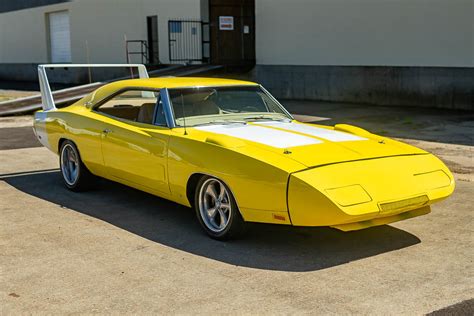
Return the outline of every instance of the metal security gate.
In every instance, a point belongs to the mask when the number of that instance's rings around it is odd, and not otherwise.
[[[209,32],[208,24],[201,21],[187,20],[168,20],[169,55],[170,63],[195,62],[208,62],[209,58]]]

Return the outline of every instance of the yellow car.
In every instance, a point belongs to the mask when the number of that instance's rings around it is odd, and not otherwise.
[[[355,126],[340,124],[333,127],[300,123],[273,97],[260,85],[252,82],[210,78],[164,78],[123,80],[104,85],[72,105],[57,110],[51,102],[47,82],[41,81],[45,109],[35,113],[34,131],[42,144],[59,155],[60,168],[66,187],[75,191],[84,190],[100,176],[138,189],[195,209],[197,218],[207,234],[214,239],[226,239],[240,234],[246,222],[255,222],[303,226],[328,226],[347,231],[385,224],[429,213],[430,205],[451,195],[455,185],[453,177],[447,167],[435,156],[421,149],[371,133]]]

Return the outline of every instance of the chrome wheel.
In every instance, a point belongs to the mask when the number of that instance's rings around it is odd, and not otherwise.
[[[213,232],[218,233],[226,229],[232,215],[232,204],[228,190],[222,182],[214,178],[209,178],[201,186],[199,194],[199,209],[200,215],[206,227]]]
[[[68,185],[73,186],[77,182],[79,174],[79,159],[76,150],[71,144],[67,144],[63,146],[61,153],[61,170],[65,181]]]

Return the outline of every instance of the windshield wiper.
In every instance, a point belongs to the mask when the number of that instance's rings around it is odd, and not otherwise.
[[[248,124],[244,121],[240,120],[216,120],[208,122],[204,123],[196,124],[193,126],[200,126],[218,124],[224,125],[235,124]]]
[[[259,116],[251,117],[244,118],[245,121],[258,120],[263,120],[280,121],[284,121],[289,119],[283,118],[279,118],[267,117],[263,115]]]

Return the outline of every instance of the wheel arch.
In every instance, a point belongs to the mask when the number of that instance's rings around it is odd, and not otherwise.
[[[79,159],[81,159],[81,162],[84,163],[82,160],[82,158],[80,150],[76,142],[73,140],[69,138],[62,136],[61,136],[58,141],[58,143],[57,150],[58,154],[62,154],[60,152],[62,144],[66,141],[68,141],[72,143],[76,148],[77,151],[79,155]]]
[[[73,142],[77,149],[77,146],[74,141],[71,140],[65,137],[60,137],[58,141],[58,144],[56,149],[59,154],[63,143],[67,140]]]
[[[194,208],[194,197],[196,189],[200,179],[205,176],[207,176],[206,174],[202,173],[193,173],[188,179],[186,186],[186,196],[192,208],[193,206]]]
[[[237,198],[231,187],[221,178],[212,174],[202,172],[198,172],[191,174],[189,178],[186,185],[186,196],[192,208],[193,206],[194,208],[194,198],[198,183],[202,177],[211,177],[216,179],[223,183],[229,190],[233,197],[237,206],[237,208],[240,213],[239,204]]]

